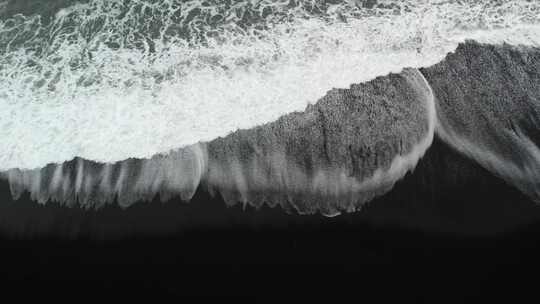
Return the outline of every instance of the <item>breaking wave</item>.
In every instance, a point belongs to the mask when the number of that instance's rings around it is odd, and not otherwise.
[[[189,201],[199,187],[221,195],[228,204],[275,205],[303,214],[320,213],[330,216],[357,210],[367,201],[390,190],[394,183],[415,167],[437,134],[451,146],[512,184],[534,200],[539,200],[540,150],[538,146],[539,88],[540,3],[533,1],[338,1],[185,1],[167,0],[147,1],[93,0],[42,7],[40,14],[29,12],[9,1],[0,5],[0,134],[4,138],[0,161],[1,176],[7,178],[14,199],[27,192],[40,203],[50,201],[94,207],[115,201],[125,207],[142,200],[179,198]]]
[[[284,0],[181,1],[176,0],[93,0],[80,2],[66,1],[5,1],[0,6],[0,95],[0,134],[3,139],[0,169],[22,168],[31,169],[80,157],[101,162],[113,162],[132,157],[147,157],[272,121],[287,113],[304,110],[308,104],[313,104],[330,89],[363,82],[408,67],[425,67],[440,61],[462,41],[469,38],[491,43],[510,42],[516,44],[535,45],[539,44],[540,4],[536,1],[367,1]]]

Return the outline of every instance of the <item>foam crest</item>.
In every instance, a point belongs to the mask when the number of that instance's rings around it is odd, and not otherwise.
[[[47,16],[37,14],[11,15],[0,22],[0,134],[3,139],[3,151],[0,155],[0,170],[15,168],[31,169],[80,157],[101,162],[119,161],[130,157],[147,158],[155,154],[224,136],[238,129],[245,129],[275,120],[284,114],[303,110],[333,88],[342,88],[409,67],[429,66],[439,61],[461,41],[468,38],[488,37],[492,40],[526,44],[538,44],[539,4],[533,1],[518,1],[495,3],[491,1],[382,1],[369,5],[348,1],[333,3],[322,1],[184,1],[169,0],[148,1],[93,0],[68,6]],[[531,29],[524,35],[522,29],[527,27]]]
[[[99,163],[79,158],[58,165],[52,164],[42,169],[27,170],[12,169],[2,174],[10,184],[12,195],[16,200],[27,190],[32,200],[44,203],[51,201],[91,208],[117,201],[120,206],[127,207],[136,202],[153,200],[157,196],[164,201],[177,197],[188,202],[200,185],[211,193],[221,195],[230,206],[239,203],[259,207],[266,203],[271,206],[279,205],[287,210],[305,214],[320,213],[332,217],[344,211],[353,212],[374,197],[390,190],[396,181],[414,168],[432,142],[435,128],[435,108],[433,94],[419,70],[407,69],[400,74],[376,79],[368,83],[330,92],[320,102],[303,113],[291,114],[277,121],[258,128],[238,132],[205,144],[198,144],[147,159],[130,159],[114,163]],[[375,126],[371,130],[362,126]]]
[[[11,169],[1,175],[8,180],[13,198],[18,199],[28,190],[31,199],[43,204],[50,201],[57,202],[71,206],[77,205],[88,208],[96,208],[116,201],[121,207],[126,207],[138,201],[149,201],[158,196],[163,202],[177,196],[184,201],[189,201],[193,196],[207,169],[206,151],[204,145],[194,145],[166,155],[157,155],[149,159],[129,159],[121,162],[104,164],[77,158],[71,161],[56,165],[49,165],[42,169],[27,170]]]

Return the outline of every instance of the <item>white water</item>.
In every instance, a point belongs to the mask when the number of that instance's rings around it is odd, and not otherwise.
[[[513,162],[505,159],[500,155],[486,147],[480,142],[474,142],[463,136],[459,136],[450,128],[438,126],[437,133],[443,140],[462,153],[475,160],[486,169],[499,176],[514,186],[527,195],[533,200],[540,204],[540,189],[539,185],[540,177],[540,149],[526,136],[522,134],[510,134],[510,132],[505,132],[506,140],[503,144],[514,145],[520,159],[525,165],[520,167]]]
[[[416,69],[407,69],[400,74],[406,81],[406,89],[411,91],[410,102],[419,103],[422,119],[418,123],[419,129],[425,123],[425,131],[416,130],[418,138],[409,137],[411,148],[402,154],[388,155],[389,164],[371,171],[369,166],[354,168],[360,170],[369,170],[364,177],[351,175],[350,169],[341,164],[335,166],[314,162],[311,168],[307,168],[296,159],[277,149],[273,152],[271,146],[259,147],[267,152],[238,155],[228,150],[223,158],[208,154],[207,144],[199,144],[162,156],[155,156],[150,159],[120,162],[112,164],[98,164],[79,159],[71,164],[50,165],[43,169],[27,170],[11,169],[3,175],[9,183],[14,200],[28,190],[31,199],[43,204],[49,201],[55,201],[67,205],[79,204],[88,208],[102,206],[117,199],[120,206],[127,207],[138,201],[151,201],[158,193],[163,201],[178,196],[184,201],[189,201],[202,183],[210,193],[220,193],[228,205],[242,204],[259,207],[266,203],[271,206],[280,205],[287,209],[293,208],[300,214],[320,213],[327,216],[335,216],[344,211],[352,212],[361,208],[365,202],[390,190],[397,181],[414,168],[433,141],[436,123],[435,100],[432,90],[423,75]],[[376,141],[384,141],[386,132],[382,131]]]
[[[202,1],[133,1],[93,0],[86,4],[80,4],[61,10],[48,25],[38,16],[19,16],[0,22],[0,135],[2,139],[0,170],[15,168],[37,168],[53,162],[59,163],[77,156],[104,162],[111,162],[133,157],[145,157],[227,134],[239,128],[248,128],[274,120],[286,113],[302,110],[334,87],[344,87],[408,67],[429,66],[439,61],[461,41],[470,38],[493,43],[509,42],[515,44],[540,45],[540,1],[512,1],[500,6],[484,0],[459,5],[453,1],[383,1],[394,8],[362,9],[349,2],[322,8],[323,13],[311,14],[309,8],[318,1],[303,1],[294,8],[285,8],[289,1],[238,1],[230,7],[219,4],[204,6]],[[252,26],[242,25],[241,16],[247,12],[262,14]],[[188,16],[196,9],[202,9],[193,20]]]

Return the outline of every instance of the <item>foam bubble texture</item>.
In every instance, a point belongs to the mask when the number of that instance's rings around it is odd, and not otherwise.
[[[0,113],[0,135],[3,140],[0,156],[0,170],[15,168],[33,169],[79,157],[102,162],[113,162],[132,157],[141,158],[226,135],[238,129],[250,128],[276,119],[287,113],[303,110],[333,88],[342,88],[409,67],[429,66],[439,61],[461,41],[468,38],[500,43],[506,41],[518,44],[539,45],[540,3],[536,1],[379,1],[371,5],[361,5],[360,1],[261,1],[91,0],[66,6],[53,12],[14,14],[9,10],[14,1],[3,2],[0,6]]]

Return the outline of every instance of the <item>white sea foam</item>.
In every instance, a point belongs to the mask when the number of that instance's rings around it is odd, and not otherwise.
[[[68,160],[76,156],[108,163],[132,157],[145,157],[227,134],[239,128],[247,128],[274,120],[285,113],[302,110],[334,87],[344,87],[408,67],[429,66],[439,61],[460,42],[469,38],[492,43],[508,42],[513,44],[540,45],[540,3],[535,1],[516,1],[500,4],[487,1],[379,1],[381,5],[370,8],[359,7],[353,1],[330,5],[320,1],[265,1],[182,1],[170,0],[148,1],[93,0],[61,9],[49,22],[38,15],[26,16],[18,15],[0,22],[0,134],[3,148],[0,154],[0,169],[42,167],[48,163]]]
[[[139,201],[149,201],[157,197],[164,201],[176,197],[189,202],[200,185],[211,194],[219,193],[228,205],[240,203],[257,207],[267,204],[271,206],[280,205],[288,210],[293,208],[300,214],[320,213],[327,216],[334,216],[344,212],[355,212],[368,201],[391,190],[395,182],[402,178],[409,171],[413,169],[432,143],[436,124],[435,100],[431,88],[418,69],[406,69],[401,74],[406,83],[402,83],[411,94],[409,102],[419,103],[421,118],[418,127],[425,123],[425,130],[418,134],[418,138],[409,138],[411,145],[407,153],[390,155],[388,164],[373,170],[365,163],[354,168],[361,171],[366,170],[363,177],[351,175],[351,171],[342,164],[330,166],[324,163],[313,162],[309,167],[279,149],[262,152],[243,155],[224,149],[225,154],[215,153],[205,144],[198,144],[176,151],[165,156],[157,155],[149,159],[128,160],[112,164],[100,164],[78,158],[75,162],[47,166],[43,169],[26,170],[12,169],[0,175],[8,180],[13,198],[18,199],[27,191],[31,199],[43,204],[53,200],[67,206],[78,204],[86,208],[99,207],[117,200],[120,206],[127,207]],[[382,134],[379,142],[384,140]]]

